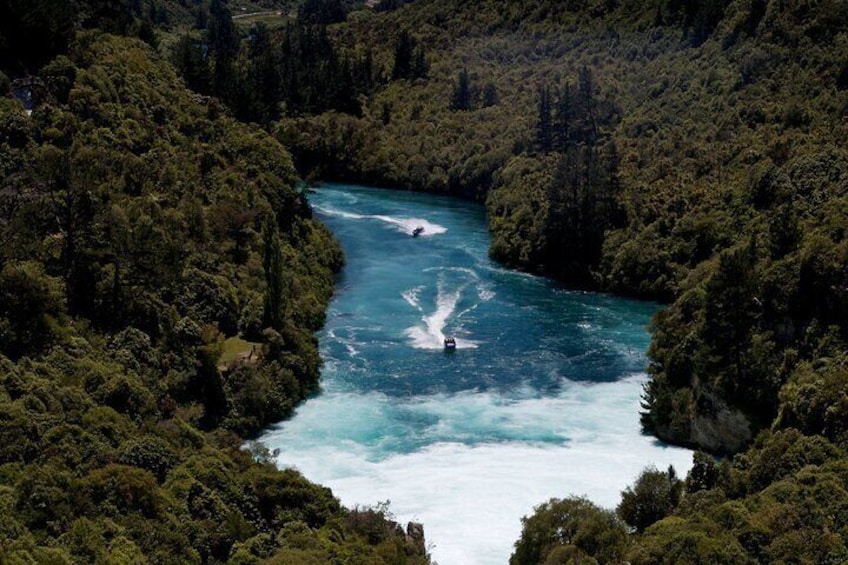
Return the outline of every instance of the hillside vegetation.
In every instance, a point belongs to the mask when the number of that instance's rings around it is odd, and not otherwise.
[[[231,432],[247,435],[286,412],[316,386],[318,361],[310,331],[318,326],[341,256],[325,230],[312,221],[294,177],[353,181],[449,194],[486,203],[494,258],[512,267],[555,277],[567,285],[659,300],[668,305],[654,320],[642,425],[662,439],[730,456],[720,462],[699,452],[685,481],[669,470],[645,469],[613,513],[578,498],[548,501],[527,518],[512,563],[839,563],[848,561],[848,241],[848,5],[838,0],[381,1],[372,9],[339,0],[309,0],[279,26],[234,24],[226,1],[212,0],[191,17],[180,2],[161,3],[187,23],[155,25],[135,6],[54,3],[56,8],[83,7],[66,18],[29,20],[17,28],[0,12],[0,49],[27,56],[0,59],[9,75],[38,71],[39,103],[30,118],[8,98],[1,113],[0,328],[8,437],[1,462],[7,552],[16,558],[94,560],[120,550],[155,561],[255,560],[276,554],[279,563],[425,559],[422,549],[398,534],[379,511],[349,512],[294,473],[280,473],[234,449]],[[142,43],[77,31],[89,25],[140,37],[164,52],[158,59]],[[15,50],[35,29],[48,39],[29,50]],[[26,10],[21,2],[2,7],[14,16]],[[185,90],[166,61],[172,62],[194,94]],[[202,452],[222,462],[196,461]]]
[[[343,509],[328,489],[310,483],[294,470],[279,471],[261,445],[245,451],[242,439],[289,414],[295,404],[318,389],[319,359],[313,332],[320,326],[343,255],[333,237],[311,215],[288,152],[263,130],[236,122],[220,102],[188,91],[166,60],[140,41],[77,29],[66,55],[57,56],[39,70],[38,103],[30,117],[9,94],[6,80],[0,104],[0,424],[0,561],[7,563],[428,563],[422,539],[409,538],[379,509]]]
[[[368,46],[379,82],[354,115],[335,110],[314,115],[290,115],[277,122],[277,136],[292,147],[297,163],[321,176],[443,192],[486,201],[493,238],[492,255],[508,265],[553,276],[573,285],[668,301],[671,305],[656,319],[651,350],[653,380],[646,394],[645,427],[663,438],[719,451],[736,451],[771,424],[802,367],[831,362],[844,349],[846,312],[845,197],[848,189],[846,73],[848,9],[838,3],[765,2],[545,3],[436,3],[421,0],[388,12],[355,12],[345,25],[329,28],[339,50],[351,54]],[[426,54],[426,74],[406,79],[392,73],[401,37],[410,33]]]
[[[655,319],[642,421],[645,430],[665,440],[737,456],[725,462],[709,482],[688,489],[646,524],[640,521],[638,542],[624,552],[632,562],[772,562],[796,559],[812,563],[845,560],[845,513],[821,496],[844,502],[848,328],[848,153],[844,141],[848,132],[848,10],[844,3],[764,0],[619,2],[381,2],[381,10],[352,12],[343,23],[324,30],[340,57],[369,56],[375,86],[359,91],[356,109],[284,106],[273,127],[304,174],[449,194],[486,202],[493,239],[492,256],[510,266],[555,277],[568,285],[660,300],[669,304]],[[423,72],[397,73],[398,62],[408,65],[409,43],[421,51]],[[557,553],[559,560],[592,553],[585,548]]]

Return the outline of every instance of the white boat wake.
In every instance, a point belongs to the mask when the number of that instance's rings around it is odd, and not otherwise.
[[[424,284],[404,291],[402,295],[407,303],[421,313],[420,323],[407,329],[405,333],[410,339],[413,347],[418,349],[439,350],[443,349],[446,336],[445,331],[451,321],[452,331],[449,335],[455,339],[457,349],[471,349],[479,347],[479,342],[468,338],[468,331],[459,323],[464,315],[476,309],[480,304],[493,298],[495,294],[479,285],[479,277],[474,270],[462,268],[427,269],[425,272],[438,271],[437,282],[437,291],[435,299],[435,309],[431,312],[425,311],[420,298],[427,288]],[[473,284],[475,288],[474,295],[476,300],[457,313],[457,308],[463,298],[473,296],[466,291]],[[460,280],[456,281],[457,275]]]
[[[438,224],[433,223],[425,219],[397,217],[382,215],[367,215],[348,212],[326,207],[314,206],[315,209],[325,214],[349,219],[374,220],[378,220],[383,222],[397,231],[411,235],[414,230],[419,227],[424,228],[418,237],[425,237],[442,234],[447,232],[447,228]]]

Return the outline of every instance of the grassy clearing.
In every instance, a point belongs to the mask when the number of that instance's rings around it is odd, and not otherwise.
[[[233,19],[234,23],[240,27],[250,27],[258,23],[264,23],[267,27],[272,28],[278,27],[285,24],[286,22],[295,20],[297,16],[296,10],[278,10],[274,11],[268,11],[256,13],[251,13],[243,14],[235,13]]]
[[[219,366],[223,365],[225,366],[239,359],[248,355],[253,347],[260,348],[261,344],[254,342],[250,342],[238,336],[228,338],[224,341],[222,353],[218,361]]]

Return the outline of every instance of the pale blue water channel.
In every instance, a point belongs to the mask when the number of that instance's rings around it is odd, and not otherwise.
[[[348,264],[339,279],[320,342],[324,362],[321,394],[301,405],[293,418],[267,431],[260,439],[271,449],[280,449],[279,465],[298,467],[308,478],[330,487],[346,506],[372,505],[387,500],[398,521],[421,520],[435,560],[442,565],[505,565],[520,533],[520,518],[551,497],[581,494],[610,509],[618,503],[620,491],[649,463],[663,470],[671,463],[683,476],[691,465],[691,451],[665,445],[639,431],[638,414],[649,340],[646,327],[658,305],[603,295],[565,290],[543,279],[503,269],[487,258],[489,239],[481,206],[434,196],[354,186],[332,185],[318,189],[310,198],[317,216],[328,224],[344,248]],[[446,354],[442,338],[455,336],[458,350]],[[419,225],[425,229],[417,238],[410,234]]]

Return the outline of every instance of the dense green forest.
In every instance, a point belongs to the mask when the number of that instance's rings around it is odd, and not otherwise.
[[[651,351],[653,379],[645,397],[644,428],[666,439],[723,453],[738,451],[779,417],[786,422],[789,397],[808,366],[840,364],[848,316],[844,198],[848,189],[848,156],[845,149],[848,77],[848,8],[837,2],[686,2],[659,0],[649,3],[416,2],[349,14],[347,22],[316,31],[331,42],[333,57],[351,73],[335,75],[341,86],[321,76],[317,83],[357,96],[343,104],[282,104],[269,128],[290,148],[303,174],[447,193],[486,202],[493,239],[491,256],[511,266],[556,277],[569,285],[659,300],[670,305],[655,321]],[[353,72],[358,57],[364,57],[369,73]],[[297,81],[300,94],[309,91],[307,78]],[[278,35],[287,46],[292,26]]]
[[[284,55],[308,33],[326,42],[327,64],[292,72],[284,57],[266,59],[274,82],[264,83],[284,102],[268,113],[241,116],[263,123],[292,151],[299,171],[308,176],[444,193],[486,202],[493,239],[491,256],[513,267],[552,276],[568,285],[664,301],[669,305],[654,320],[649,384],[645,390],[643,426],[662,439],[734,456],[719,464],[704,455],[685,483],[665,473],[646,469],[613,517],[578,500],[552,501],[528,521],[514,558],[516,563],[567,562],[592,556],[600,562],[841,562],[845,560],[846,424],[848,274],[848,155],[843,141],[848,133],[848,9],[843,3],[764,0],[561,2],[417,2],[381,2],[375,10],[351,10],[344,21],[317,28],[296,21],[269,33]],[[630,532],[617,552],[602,553],[601,534],[618,538],[618,527]],[[249,52],[239,49],[241,77],[257,77]],[[540,539],[538,526],[554,537],[525,555],[522,543]],[[304,105],[315,83],[328,101]],[[561,529],[581,515],[570,538]],[[651,481],[673,486],[661,497]],[[328,98],[335,91],[349,95],[342,103]],[[249,100],[249,90],[233,99]],[[330,67],[345,71],[322,75]]]
[[[645,469],[613,513],[578,497],[548,501],[526,520],[511,563],[843,563],[848,559],[848,147],[848,5],[838,0],[762,0],[382,1],[370,6],[337,0],[244,3],[164,1],[111,3],[44,1],[4,3],[0,9],[0,60],[8,76],[35,75],[36,107],[29,118],[10,97],[3,100],[0,146],[0,323],[6,451],[0,458],[8,556],[36,559],[96,560],[125,551],[155,561],[255,560],[277,554],[275,563],[426,559],[376,511],[343,511],[327,492],[268,465],[268,454],[238,452],[236,439],[281,416],[317,386],[318,359],[311,331],[318,327],[341,256],[326,230],[312,220],[297,178],[345,180],[442,193],[485,202],[493,239],[491,256],[509,266],[557,278],[567,285],[659,300],[668,305],[654,320],[642,422],[647,433],[727,457],[719,461],[699,451],[685,480],[666,470]],[[280,13],[258,21],[232,19],[242,9]],[[79,31],[91,26],[138,41]]]
[[[288,152],[262,128],[239,123],[219,100],[188,91],[166,59],[140,39],[77,28],[30,82],[36,93],[31,115],[11,95],[7,75],[0,76],[0,338],[0,508],[0,561],[7,563],[428,563],[423,539],[389,521],[386,509],[343,509],[328,489],[310,483],[294,470],[278,471],[269,452],[258,445],[244,450],[244,439],[287,415],[297,402],[318,389],[319,360],[314,332],[322,323],[335,274],[343,263],[342,252],[325,227],[313,219]],[[13,77],[20,61],[5,60]]]

